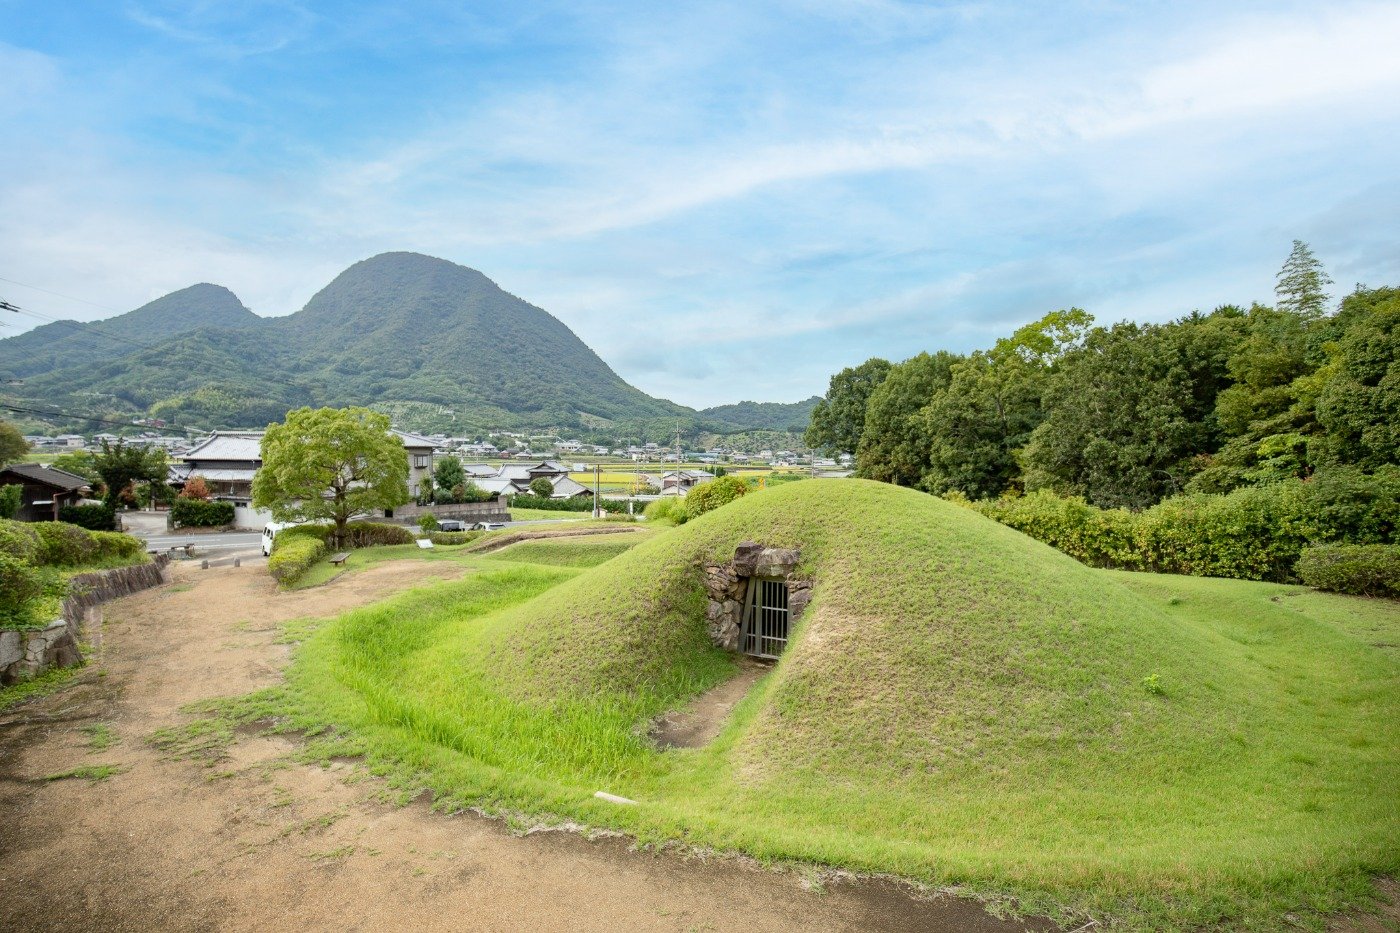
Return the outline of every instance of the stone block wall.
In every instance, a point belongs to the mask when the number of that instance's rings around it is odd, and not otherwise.
[[[167,555],[157,555],[151,563],[77,575],[70,580],[70,595],[63,600],[61,616],[44,628],[19,631],[0,631],[0,685],[9,685],[35,676],[51,668],[74,666],[83,662],[80,644],[83,633],[101,621],[100,603],[158,585],[165,581],[165,569],[170,561]]]
[[[795,576],[795,570],[800,561],[800,549],[769,548],[754,542],[744,542],[737,547],[733,559],[725,563],[706,565],[704,583],[708,598],[707,622],[711,639],[719,648],[737,652],[741,646],[744,604],[748,581],[755,577],[781,580],[787,584],[789,591],[789,626],[794,625],[811,600],[812,581]]]

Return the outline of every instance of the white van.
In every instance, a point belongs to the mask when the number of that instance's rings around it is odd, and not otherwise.
[[[264,528],[262,532],[261,543],[262,552],[264,556],[270,556],[272,551],[275,537],[280,531],[292,527],[297,523],[283,523],[269,522]]]

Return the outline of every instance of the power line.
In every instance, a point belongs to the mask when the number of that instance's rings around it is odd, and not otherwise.
[[[0,277],[1,281],[68,300],[75,301],[120,314],[126,312],[82,298],[64,294],[3,277]]]
[[[127,427],[140,426],[138,422],[128,421],[121,421],[88,414],[60,411],[51,411],[7,403],[0,401],[0,408],[11,412],[52,417],[60,417],[90,422],[116,425]],[[203,429],[170,423],[166,423],[163,428],[198,434],[209,433]]]
[[[7,301],[0,300],[0,309],[26,315],[52,324],[63,325],[79,329],[84,334],[110,340],[117,340],[149,350],[158,349],[155,345],[120,335],[96,329],[96,324],[56,318],[14,305]]]

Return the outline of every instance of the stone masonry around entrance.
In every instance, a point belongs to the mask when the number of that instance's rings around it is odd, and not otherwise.
[[[745,594],[748,581],[754,577],[780,580],[787,584],[789,592],[789,625],[794,624],[810,602],[813,581],[793,576],[802,554],[798,549],[771,548],[754,542],[744,542],[737,547],[733,559],[725,563],[706,565],[704,584],[708,597],[707,620],[710,637],[718,647],[731,651],[738,651],[741,644]]]

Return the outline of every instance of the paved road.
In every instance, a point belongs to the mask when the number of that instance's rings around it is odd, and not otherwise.
[[[162,550],[172,547],[183,547],[190,543],[198,550],[248,549],[260,547],[261,532],[233,532],[214,534],[179,534],[178,532],[144,536],[148,547]]]

